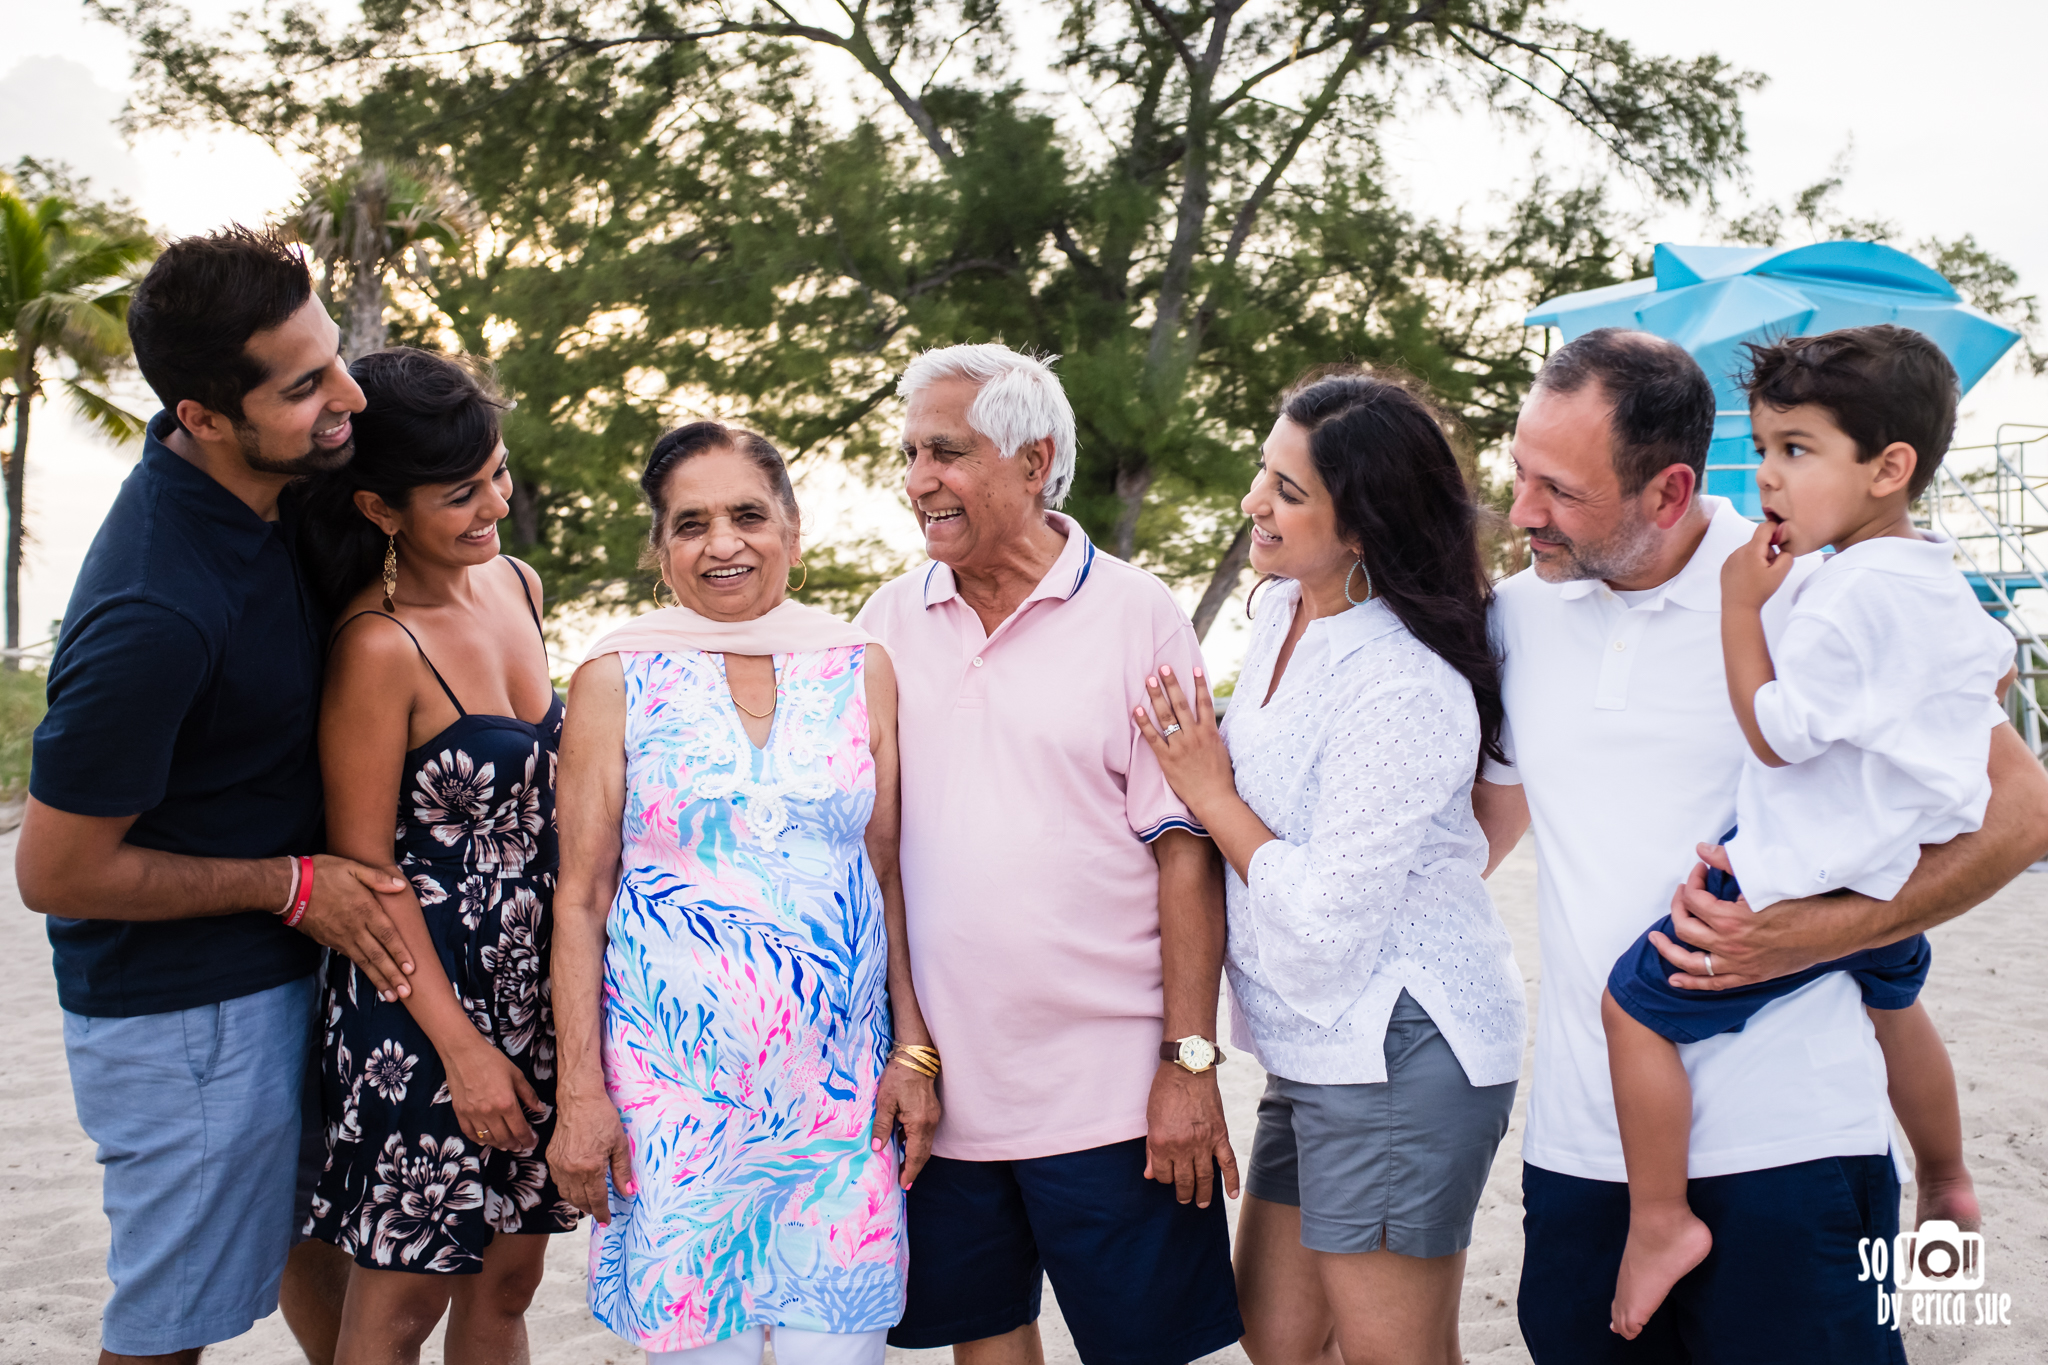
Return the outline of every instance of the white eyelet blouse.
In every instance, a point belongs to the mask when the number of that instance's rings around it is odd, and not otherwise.
[[[1479,719],[1467,679],[1422,643],[1377,599],[1308,625],[1270,702],[1262,704],[1300,595],[1297,584],[1278,580],[1262,590],[1245,662],[1223,725],[1240,796],[1277,837],[1254,853],[1248,883],[1227,871],[1228,973],[1233,999],[1233,1039],[1276,1075],[1311,1084],[1375,1083],[1385,1081],[1384,1039],[1389,1016],[1403,988],[1430,1014],[1475,1087],[1518,1079],[1527,1022],[1523,984],[1509,938],[1482,883],[1488,845],[1470,806],[1479,748]]]

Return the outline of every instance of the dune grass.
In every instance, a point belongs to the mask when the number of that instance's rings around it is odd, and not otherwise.
[[[26,792],[30,768],[32,735],[46,708],[45,693],[46,678],[41,670],[0,671],[0,802],[19,799]]]

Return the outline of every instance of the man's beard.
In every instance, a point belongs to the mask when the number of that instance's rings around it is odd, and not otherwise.
[[[353,432],[348,441],[332,450],[324,450],[311,443],[305,452],[295,458],[282,460],[265,456],[261,450],[260,434],[253,424],[233,423],[244,462],[254,471],[296,478],[332,471],[347,464],[354,454]]]
[[[1554,583],[1592,579],[1612,581],[1629,579],[1645,568],[1656,553],[1656,529],[1654,524],[1632,504],[1623,522],[1602,541],[1590,545],[1561,538],[1553,526],[1545,531],[1562,542],[1548,560],[1532,555],[1539,579]]]

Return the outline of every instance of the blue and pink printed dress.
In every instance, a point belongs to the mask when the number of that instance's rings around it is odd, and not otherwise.
[[[609,916],[604,1008],[604,1071],[631,1143],[635,1196],[612,1192],[614,1221],[593,1231],[589,1302],[607,1328],[650,1351],[684,1351],[762,1324],[841,1334],[884,1330],[902,1316],[906,1257],[895,1145],[869,1150],[876,1089],[890,1047],[884,906],[863,842],[876,795],[860,646],[775,656],[779,701],[765,750],[754,747],[730,698],[722,655],[692,651],[621,653],[627,710],[622,884]]]

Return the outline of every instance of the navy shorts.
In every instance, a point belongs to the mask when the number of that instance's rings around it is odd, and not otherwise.
[[[1900,1187],[1889,1154],[1830,1158],[1688,1182],[1687,1202],[1713,1233],[1710,1255],[1678,1283],[1636,1340],[1627,1341],[1609,1329],[1616,1280],[1629,1226],[1628,1185],[1569,1176],[1526,1164],[1523,1172],[1525,1248],[1518,1300],[1518,1322],[1535,1365],[1901,1365],[1907,1360],[1893,1319],[1881,1323],[1877,1300],[1892,1284],[1865,1279],[1858,1246],[1866,1239],[1893,1239],[1899,1230]]]
[[[1743,1029],[1749,1019],[1770,1002],[1790,994],[1831,972],[1846,971],[1857,979],[1867,1007],[1888,1010],[1905,1009],[1916,1001],[1932,965],[1931,943],[1921,934],[1886,946],[1853,954],[1782,977],[1719,991],[1685,990],[1668,985],[1673,969],[1649,942],[1648,932],[1659,932],[1691,949],[1675,934],[1671,917],[1665,916],[1623,953],[1610,973],[1607,991],[1625,1012],[1649,1029],[1676,1043],[1690,1043]],[[1734,902],[1741,894],[1736,877],[1709,867],[1706,889],[1721,900]],[[1724,844],[1737,833],[1732,827],[1719,841]]]
[[[1242,1337],[1220,1174],[1208,1209],[1178,1203],[1174,1187],[1144,1178],[1145,1144],[1142,1138],[1066,1154],[1015,1161],[973,1162],[933,1156],[907,1195],[909,1275],[907,1312],[888,1337],[890,1346],[923,1350],[1001,1335],[1037,1320],[1044,1277],[1048,1274],[1084,1365],[1180,1365],[1229,1346]]]

